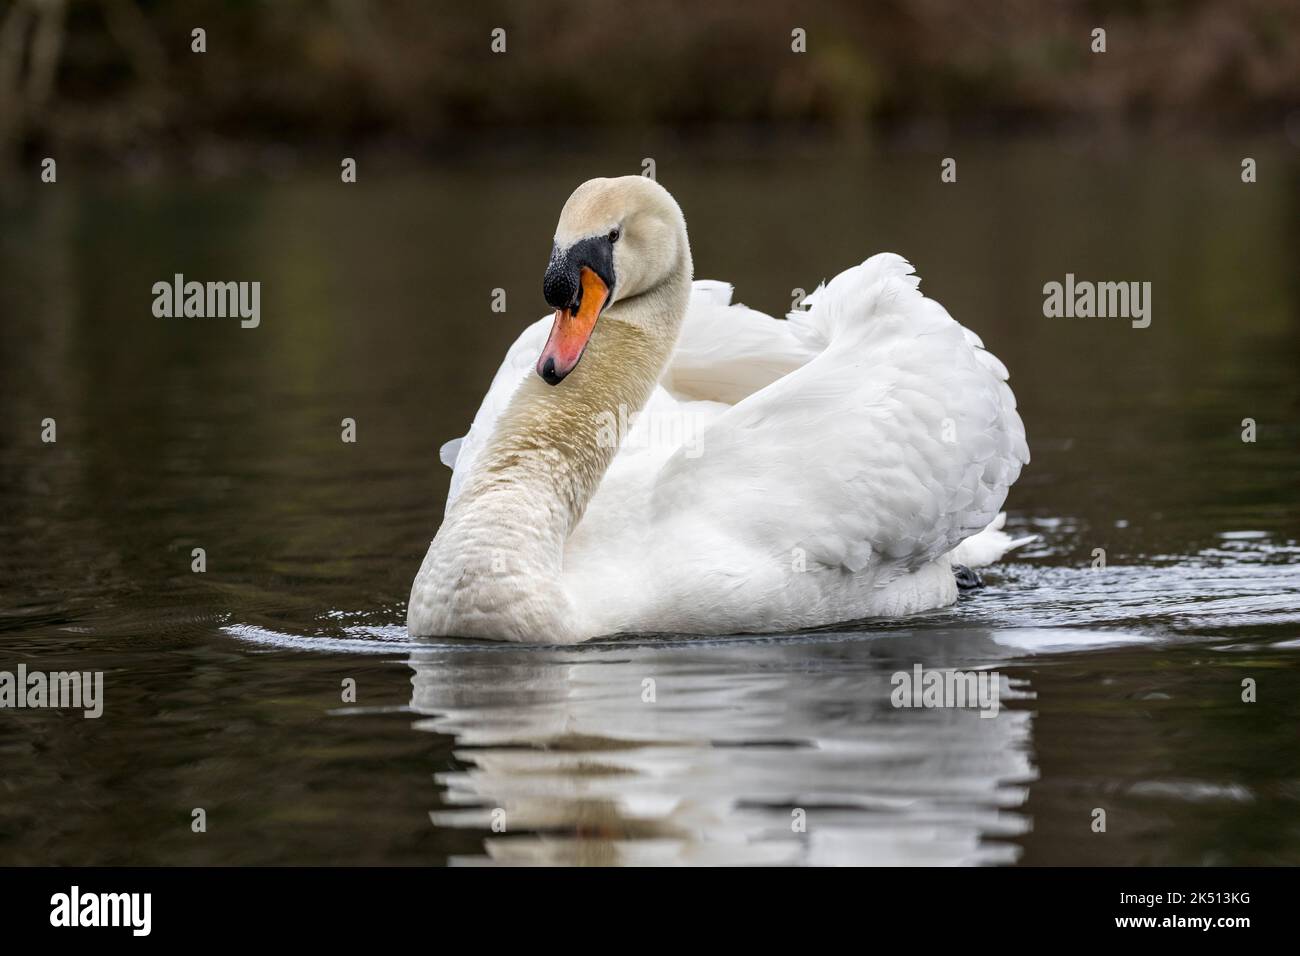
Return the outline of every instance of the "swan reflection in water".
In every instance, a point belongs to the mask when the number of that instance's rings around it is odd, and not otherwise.
[[[484,830],[483,855],[453,859],[455,863],[614,865],[681,864],[978,864],[1015,862],[1021,849],[1012,839],[1030,828],[1022,808],[1037,772],[1032,759],[1030,693],[1024,681],[999,675],[1001,710],[991,719],[974,708],[902,709],[891,706],[892,675],[920,663],[927,669],[993,668],[1010,653],[990,632],[930,632],[851,637],[831,635],[794,639],[669,642],[538,649],[456,647],[415,652],[410,659],[417,729],[452,736],[460,769],[436,775],[443,805],[430,813],[434,826]]]

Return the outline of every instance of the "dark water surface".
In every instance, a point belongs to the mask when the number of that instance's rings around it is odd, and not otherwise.
[[[611,641],[564,649],[406,641],[402,626],[408,586],[440,518],[447,481],[436,447],[465,429],[507,344],[544,309],[539,286],[556,214],[572,187],[590,175],[638,171],[644,149],[560,160],[496,157],[344,186],[327,178],[212,185],[77,184],[75,172],[0,208],[0,669],[104,670],[106,710],[98,721],[61,711],[0,710],[0,864],[630,862],[1300,864],[1300,518],[1296,504],[1300,449],[1300,176],[1293,153],[1262,143],[1095,152],[1046,143],[961,150],[957,185],[939,184],[939,154],[861,156],[833,148],[655,148],[659,175],[688,215],[698,275],[734,281],[738,300],[780,315],[793,294],[881,249],[907,255],[935,296],[1009,365],[1035,458],[1008,500],[1009,527],[1042,537],[985,576],[989,587],[950,610],[812,635]],[[890,706],[891,675],[917,665],[996,671],[1003,709],[991,720],[970,709],[918,710]],[[153,318],[151,285],[178,272],[195,279],[262,281],[262,323]],[[1065,277],[1153,283],[1153,323],[1042,317],[1042,285]],[[1260,182],[1240,183],[1241,156],[1259,159]],[[340,442],[342,418],[356,419],[358,442]],[[57,420],[57,444],[41,443],[42,419]],[[491,312],[492,289],[507,290],[508,313]],[[191,832],[192,809],[207,811],[207,833]],[[206,549],[207,573],[190,572],[195,547]],[[344,679],[356,680],[357,702],[341,702]],[[1257,441],[1242,442],[1244,418],[1257,421]]]

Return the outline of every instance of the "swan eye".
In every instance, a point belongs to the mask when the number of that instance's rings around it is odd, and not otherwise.
[[[617,228],[613,228],[608,235],[608,240],[611,244],[616,243],[620,236],[620,230]]]

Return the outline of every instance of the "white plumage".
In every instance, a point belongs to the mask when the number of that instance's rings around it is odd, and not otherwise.
[[[955,563],[985,566],[1019,543],[1002,534],[1000,508],[1030,454],[1004,365],[937,303],[920,295],[910,265],[896,254],[880,254],[838,276],[783,321],[730,302],[731,286],[713,281],[696,281],[681,338],[660,386],[638,416],[565,550],[564,587],[605,622],[602,631],[765,631],[816,626],[854,618],[904,614],[947,604],[957,596],[947,555],[966,541]],[[454,501],[475,454],[521,382],[530,376],[549,329],[549,316],[526,329],[506,355],[468,435],[461,441],[447,505]]]
[[[439,625],[521,640],[576,640],[616,632],[732,633],[785,631],[940,607],[957,599],[952,563],[988,564],[1019,543],[1002,532],[1001,506],[1030,454],[1004,365],[937,303],[921,295],[911,265],[895,254],[879,254],[842,273],[808,297],[808,307],[781,321],[731,302],[731,286],[717,282],[694,282],[679,335],[658,383],[633,421],[549,574],[567,599],[570,619],[538,635],[435,617]],[[455,466],[447,505],[449,517],[505,411],[532,374],[550,319],[526,328],[506,356],[465,439],[443,447],[443,460]],[[547,572],[537,570],[497,582],[501,589],[539,587]],[[411,600],[456,600],[447,590],[433,598],[418,578]],[[501,592],[487,616],[529,595]],[[520,520],[522,506],[502,522]]]

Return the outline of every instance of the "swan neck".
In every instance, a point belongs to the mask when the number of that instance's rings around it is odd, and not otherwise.
[[[515,393],[458,500],[483,520],[499,522],[502,509],[528,515],[534,538],[535,562],[556,573],[560,570],[564,541],[577,525],[619,448],[626,423],[646,405],[671,355],[686,308],[689,291],[689,272],[678,290],[660,290],[613,305],[599,320],[579,365],[559,385],[549,385],[531,373]]]

